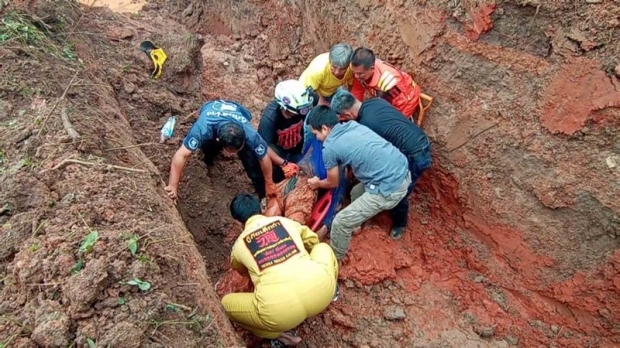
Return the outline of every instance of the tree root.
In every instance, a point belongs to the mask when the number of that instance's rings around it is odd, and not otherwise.
[[[63,92],[44,119],[43,123],[37,135],[37,137],[39,137],[45,128],[47,122],[50,116],[54,111],[62,100],[64,100],[65,97],[68,91],[74,83],[74,81],[77,76],[79,72],[79,71],[80,70],[76,71],[74,75]]]
[[[48,171],[55,170],[59,169],[69,164],[77,164],[87,166],[105,165],[107,167],[119,170],[130,171],[128,172],[148,173],[148,171],[146,170],[127,167],[112,165],[100,163],[93,162],[89,162],[73,159],[65,159],[51,169],[41,171],[41,173]]]
[[[75,142],[80,138],[81,138],[80,134],[76,131],[69,119],[67,113],[66,109],[64,106],[61,110],[61,117],[63,125],[63,126],[71,138],[72,138],[73,142]]]

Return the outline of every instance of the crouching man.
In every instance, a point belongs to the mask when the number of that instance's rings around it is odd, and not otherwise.
[[[339,184],[340,172],[339,166],[350,166],[360,183],[352,188],[351,195],[352,203],[337,214],[332,223],[330,237],[332,246],[339,260],[343,260],[348,252],[353,232],[366,221],[382,211],[393,209],[406,196],[411,180],[407,159],[397,148],[365,126],[353,121],[340,124],[338,115],[328,107],[318,106],[309,114],[308,122],[315,136],[323,142],[323,160],[327,169],[327,178],[322,180],[317,177],[310,178],[308,184],[314,188],[332,189]]]
[[[397,206],[391,210],[394,225],[390,236],[397,240],[402,237],[407,225],[409,212],[409,196],[413,191],[416,184],[422,175],[432,164],[430,140],[423,130],[414,123],[408,121],[400,111],[386,101],[380,98],[372,98],[362,102],[358,100],[348,91],[340,89],[334,96],[331,107],[342,119],[355,121],[367,127],[395,146],[407,157],[409,169],[411,176],[411,182],[406,195]]]
[[[239,272],[250,276],[255,288],[254,293],[233,293],[222,297],[222,303],[230,319],[242,327],[263,338],[271,339],[271,347],[295,346],[301,342],[301,338],[291,331],[309,317],[316,315],[325,310],[337,294],[338,263],[330,246],[324,243],[319,243],[317,235],[307,227],[287,218],[275,216],[271,217],[262,216],[259,200],[250,194],[239,194],[233,200],[230,206],[231,214],[234,219],[244,225],[244,230],[233,245],[231,256],[232,267]]]

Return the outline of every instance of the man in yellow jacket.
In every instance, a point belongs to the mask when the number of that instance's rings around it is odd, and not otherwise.
[[[306,87],[311,87],[319,96],[319,104],[329,106],[332,98],[339,87],[344,86],[348,88],[353,84],[353,72],[350,66],[353,53],[353,49],[349,44],[343,43],[339,43],[331,47],[330,52],[323,53],[315,57],[306,69],[301,75],[299,79]]]
[[[232,268],[243,274],[249,274],[255,287],[254,293],[236,293],[228,294],[222,298],[222,303],[230,319],[260,337],[271,339],[271,347],[281,347],[297,345],[302,341],[294,332],[290,332],[307,318],[318,314],[327,308],[331,301],[336,299],[339,293],[337,284],[338,272],[338,264],[334,253],[328,244],[319,242],[317,234],[307,227],[287,218],[275,216],[269,217],[262,215],[259,199],[249,194],[239,194],[232,201],[230,207],[232,217],[244,225],[244,230],[233,245],[231,256]]]

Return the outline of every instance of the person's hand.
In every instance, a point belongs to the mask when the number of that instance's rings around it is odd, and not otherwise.
[[[275,197],[278,195],[278,188],[276,184],[271,181],[266,183],[266,194],[268,199]]]
[[[284,205],[283,200],[276,184],[272,182],[268,182],[266,186],[267,204],[267,210],[265,211],[281,212],[281,210]],[[280,208],[272,209],[274,204]]]
[[[263,215],[268,216],[281,216],[282,214],[282,210],[276,199],[271,199],[268,201],[268,205]]]
[[[178,197],[178,188],[174,186],[170,185],[169,185],[164,188],[164,189],[169,197],[175,201],[175,204]]]
[[[281,167],[284,173],[286,179],[290,178],[298,174],[300,169],[298,165],[294,163],[291,162],[287,162],[286,164]]]
[[[348,168],[346,173],[346,177],[349,181],[353,181],[355,178],[355,176],[353,172],[352,168]]]
[[[319,189],[319,185],[320,179],[316,176],[309,179],[307,180],[308,184],[311,189],[315,190]]]

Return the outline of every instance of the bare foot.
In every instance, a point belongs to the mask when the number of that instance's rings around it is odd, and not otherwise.
[[[302,340],[301,337],[295,336],[288,333],[284,332],[276,339],[288,346],[295,346],[299,344]]]

